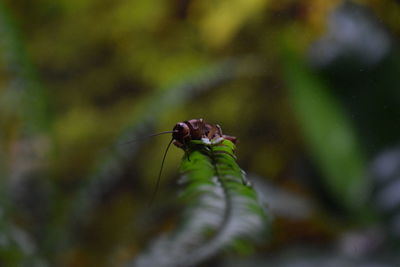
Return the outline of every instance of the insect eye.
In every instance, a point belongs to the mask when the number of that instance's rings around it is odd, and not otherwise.
[[[182,123],[177,123],[173,129],[173,130],[175,133],[180,132],[184,129],[184,125],[183,127]]]

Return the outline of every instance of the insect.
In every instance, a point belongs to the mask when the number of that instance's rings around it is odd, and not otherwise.
[[[192,140],[199,140],[203,138],[207,138],[207,139],[211,140],[215,138],[221,137],[236,143],[237,139],[236,137],[225,135],[223,135],[221,127],[218,124],[214,125],[207,123],[202,119],[193,119],[186,121],[177,123],[174,127],[172,133],[172,140],[173,144],[180,148],[187,149],[188,143]]]
[[[172,133],[172,138],[167,147],[164,153],[159,173],[156,184],[156,186],[151,199],[150,206],[154,200],[159,187],[162,171],[167,153],[171,144],[173,143],[176,146],[182,149],[187,153],[189,146],[191,140],[200,140],[204,138],[211,140],[217,138],[221,138],[229,140],[236,144],[237,138],[233,136],[224,135],[221,128],[218,124],[212,125],[214,124],[206,123],[203,119],[193,119],[177,123],[174,127],[172,131],[163,132],[159,134]]]

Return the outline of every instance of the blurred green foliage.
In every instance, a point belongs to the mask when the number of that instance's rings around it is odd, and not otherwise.
[[[250,254],[246,266],[257,258],[265,266],[271,253],[286,258],[286,251],[294,247],[327,249],[311,252],[329,260],[334,255],[350,257],[355,265],[359,257],[367,256],[389,264],[397,260],[390,252],[398,247],[396,198],[390,199],[394,206],[383,211],[380,198],[391,184],[379,178],[395,159],[380,164],[381,152],[387,149],[397,149],[400,111],[400,52],[398,47],[400,30],[400,3],[392,0],[325,1],[321,0],[302,1],[222,0],[213,2],[196,0],[151,1],[65,1],[17,1],[5,0],[0,3],[0,173],[0,266],[117,266],[129,262],[148,246],[155,237],[176,227],[182,203],[176,202],[178,165],[183,153],[173,148],[168,156],[157,202],[150,209],[147,204],[154,186],[164,147],[170,137],[144,138],[148,134],[171,129],[176,122],[199,117],[222,126],[223,131],[239,137],[238,162],[242,168],[263,178],[254,179],[261,196],[269,187],[279,196],[291,195],[305,201],[307,209],[298,211],[301,217],[284,208],[285,196],[277,203],[265,196],[268,202],[283,204],[269,207],[277,213],[270,237]],[[222,266],[234,255],[223,254],[210,259],[210,263]],[[273,266],[286,266],[277,256]],[[346,249],[356,243],[357,252]],[[140,141],[126,144],[132,138]]]
[[[322,178],[332,192],[330,192],[336,199],[337,203],[344,202],[343,206],[353,210],[358,209],[365,204],[366,193],[368,189],[365,180],[365,175],[366,165],[356,137],[350,121],[344,113],[339,104],[335,102],[335,98],[330,94],[324,83],[314,76],[300,58],[296,58],[292,51],[288,50],[284,50],[287,73],[287,80],[289,87],[291,97],[294,102],[293,106],[298,115],[298,119],[303,129],[305,141],[307,142],[315,161],[320,167],[323,174]]]

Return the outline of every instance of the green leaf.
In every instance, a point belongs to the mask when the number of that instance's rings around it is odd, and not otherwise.
[[[367,194],[368,186],[365,179],[365,163],[364,156],[359,146],[357,137],[354,129],[344,109],[331,93],[326,83],[317,77],[297,54],[289,48],[285,52],[284,60],[287,83],[294,110],[301,125],[306,142],[314,160],[318,165],[323,175],[323,180],[328,190],[337,201],[349,209],[361,209],[365,201]]]
[[[252,242],[263,236],[263,232],[267,229],[268,219],[264,209],[260,204],[255,190],[248,184],[244,173],[237,164],[234,155],[234,144],[226,139],[222,143],[214,144],[201,144],[194,142],[182,161],[182,180],[186,187],[183,191],[182,198],[186,200],[187,206],[183,213],[183,218],[177,230],[158,239],[151,247],[148,252],[138,257],[133,266],[194,266],[213,256],[223,248],[238,248],[240,252],[249,251],[249,247],[244,245],[243,241]]]

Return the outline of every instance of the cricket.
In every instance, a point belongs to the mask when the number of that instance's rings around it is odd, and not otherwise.
[[[223,135],[221,127],[217,124],[211,124],[206,122],[202,118],[198,119],[193,119],[181,122],[176,123],[172,131],[169,131],[158,133],[151,136],[161,135],[160,134],[172,133],[172,138],[170,142],[169,142],[165,151],[163,157],[154,192],[153,193],[149,205],[151,206],[154,200],[158,190],[161,178],[163,168],[167,153],[172,143],[179,148],[183,149],[186,154],[189,147],[190,141],[195,140],[200,140],[205,139],[210,141],[219,138],[228,140],[236,144],[237,138],[233,136],[227,135]]]

